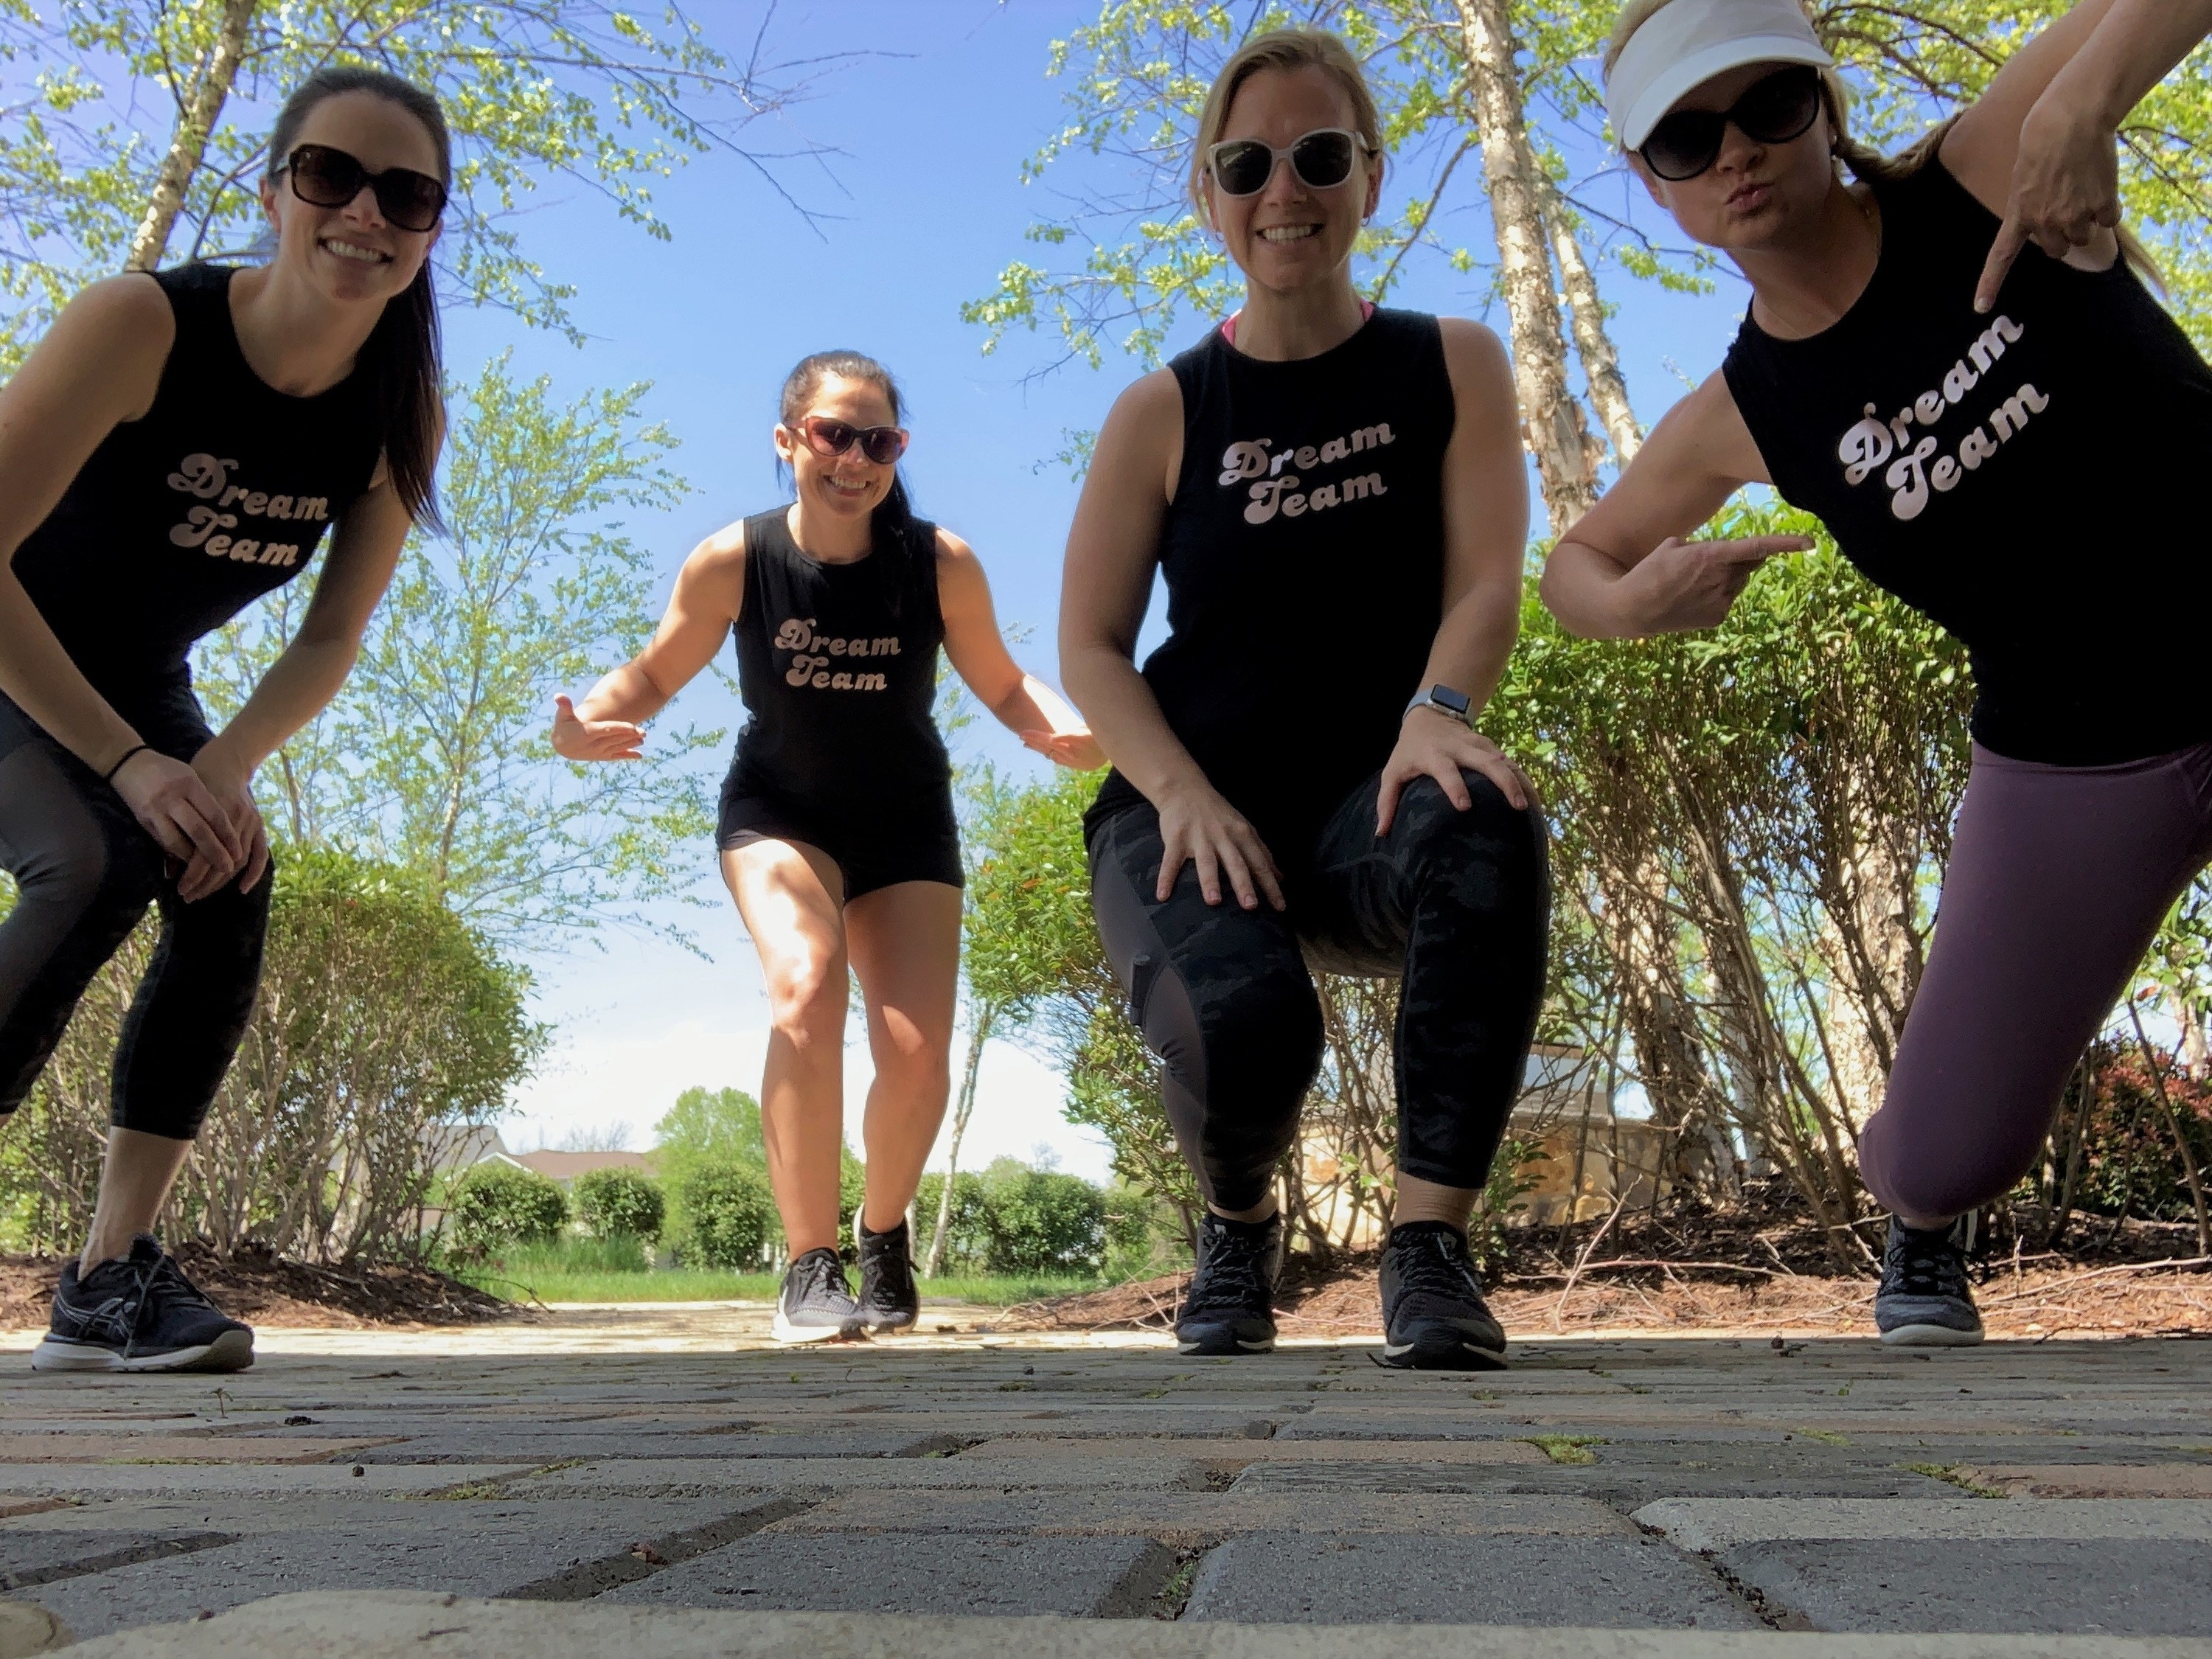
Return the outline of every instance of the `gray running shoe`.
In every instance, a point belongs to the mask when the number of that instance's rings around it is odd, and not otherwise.
[[[1966,1259],[1974,1236],[1971,1213],[1940,1231],[1918,1231],[1892,1218],[1874,1311],[1881,1341],[1892,1346],[1954,1346],[1978,1345],[1984,1340],[1984,1325],[1972,1299]]]
[[[253,1364],[253,1333],[249,1327],[224,1315],[185,1275],[152,1234],[140,1234],[126,1257],[105,1261],[81,1277],[75,1260],[64,1264],[56,1291],[47,1336],[33,1350],[32,1366],[35,1370],[111,1372],[235,1371]]]
[[[861,1285],[858,1303],[860,1316],[869,1331],[904,1330],[912,1328],[918,1319],[919,1297],[913,1270],[908,1226],[904,1220],[883,1234],[867,1231],[856,1212],[854,1222]]]
[[[1482,1370],[1505,1368],[1506,1337],[1486,1304],[1462,1232],[1442,1222],[1416,1222],[1393,1228],[1386,1244],[1379,1273],[1385,1327],[1382,1364],[1396,1368]]]
[[[1190,1355],[1231,1356],[1272,1351],[1277,1335],[1273,1305],[1283,1255],[1283,1229],[1279,1213],[1260,1224],[1228,1222],[1208,1211],[1200,1220],[1195,1268],[1174,1325],[1180,1352]]]
[[[784,1275],[773,1324],[774,1340],[787,1344],[817,1341],[860,1334],[863,1326],[860,1310],[850,1291],[842,1265],[835,1249],[824,1247],[805,1253],[792,1261]]]

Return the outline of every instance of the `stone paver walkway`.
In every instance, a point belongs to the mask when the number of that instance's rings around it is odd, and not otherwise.
[[[1122,1624],[1069,1626],[1055,1655],[1259,1653],[1232,1631],[1255,1624],[1325,1627],[1268,1653],[1433,1652],[2212,1653],[2212,1342],[2016,1343],[1917,1355],[1864,1342],[1676,1339],[1517,1344],[1510,1372],[1484,1376],[1385,1372],[1364,1344],[1304,1346],[1240,1361],[1189,1360],[1147,1340],[1077,1341],[963,1333],[799,1351],[764,1348],[749,1313],[637,1316],[635,1351],[612,1313],[528,1328],[431,1334],[264,1332],[258,1367],[232,1378],[41,1378],[24,1367],[25,1338],[0,1339],[0,1652],[33,1651],[52,1617],[102,1654],[673,1653],[1008,1651],[1017,1627],[966,1620],[1039,1614]],[[1468,1626],[1458,1646],[1352,1628],[1380,1624]],[[1960,1636],[1955,1642],[1868,1644],[1786,1632]]]

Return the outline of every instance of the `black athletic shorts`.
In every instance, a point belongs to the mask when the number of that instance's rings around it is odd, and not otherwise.
[[[957,832],[948,791],[940,802],[927,802],[919,810],[889,811],[864,805],[833,811],[799,805],[771,797],[737,793],[726,781],[720,799],[716,840],[719,849],[726,850],[765,840],[801,842],[821,849],[840,866],[846,902],[876,890],[910,881],[933,881],[958,888],[965,885]]]

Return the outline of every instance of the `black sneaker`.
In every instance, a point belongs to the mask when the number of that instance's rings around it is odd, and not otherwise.
[[[1884,1255],[1881,1280],[1875,1301],[1875,1322],[1882,1343],[1893,1346],[1972,1346],[1984,1340],[1984,1326],[1972,1296],[1966,1256],[1974,1237],[1971,1213],[1942,1230],[1926,1231],[1908,1228],[1893,1216]]]
[[[790,1263],[783,1278],[773,1324],[773,1337],[781,1343],[801,1343],[855,1335],[863,1329],[860,1311],[852,1295],[836,1251],[825,1246],[803,1254]]]
[[[1382,1363],[1393,1367],[1452,1370],[1494,1370],[1505,1368],[1506,1336],[1486,1307],[1463,1233],[1443,1222],[1413,1222],[1394,1227],[1386,1243],[1379,1274],[1385,1329]]]
[[[918,1320],[919,1296],[913,1273],[908,1227],[903,1219],[892,1229],[878,1234],[866,1229],[856,1212],[854,1222],[861,1285],[858,1303],[861,1320],[870,1331],[906,1330]]]
[[[252,1328],[223,1315],[186,1277],[151,1234],[137,1235],[128,1256],[103,1262],[81,1278],[76,1260],[64,1264],[56,1291],[48,1334],[32,1352],[33,1369],[56,1371],[235,1371],[254,1363]]]
[[[1272,1306],[1282,1260],[1283,1231],[1279,1213],[1259,1224],[1229,1221],[1208,1211],[1200,1221],[1195,1267],[1174,1326],[1181,1352],[1187,1354],[1216,1356],[1271,1352],[1277,1336]]]

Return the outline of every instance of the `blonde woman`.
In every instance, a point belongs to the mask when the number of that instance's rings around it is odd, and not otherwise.
[[[1403,978],[1395,1051],[1401,1110],[1395,1219],[1381,1271],[1389,1363],[1484,1369],[1503,1364],[1505,1337],[1485,1305],[1464,1231],[1520,1083],[1543,981],[1548,904],[1544,828],[1525,779],[1476,726],[1515,641],[1528,506],[1511,377],[1498,341],[1474,322],[1371,307],[1352,287],[1349,264],[1362,222],[1376,210],[1385,167],[1375,106],[1355,58],[1332,34],[1292,30],[1255,38],[1224,66],[1206,105],[1192,165],[1192,196],[1247,280],[1243,307],[1118,400],[1102,430],[1068,545],[1060,627],[1064,679],[1115,765],[1086,823],[1095,909],[1109,954],[1162,1070],[1164,1103],[1208,1205],[1176,1333],[1184,1352],[1233,1355],[1270,1348],[1283,1236],[1274,1183],[1321,1056],[1322,1024],[1308,963]],[[1165,579],[1170,635],[1139,672],[1132,653],[1157,571]]]
[[[1796,0],[1643,0],[1623,13],[1607,58],[1610,116],[1633,170],[1686,234],[1729,254],[1752,286],[1750,309],[1723,367],[1669,413],[1615,489],[1560,541],[1544,575],[1544,598],[1567,628],[1594,637],[1637,637],[1717,625],[1761,562],[1808,544],[1796,537],[1684,543],[1743,483],[1761,482],[1822,519],[1866,575],[1942,623],[1969,647],[1978,682],[1973,757],[1932,948],[1880,1111],[1861,1133],[1862,1177],[1893,1214],[1875,1319],[1885,1342],[1955,1346],[1982,1339],[1966,1270],[1972,1212],[2016,1183],[2045,1136],[2066,1076],[2121,992],[2172,902],[2212,855],[2212,720],[2194,650],[2152,635],[2150,616],[2195,615],[2212,592],[2197,531],[2165,508],[2158,486],[2198,471],[2212,447],[2212,372],[2124,258],[2116,227],[2115,128],[2131,106],[2212,27],[2208,0],[2085,0],[2014,54],[1980,100],[1896,161],[1872,155],[1848,137],[1841,85]]]

